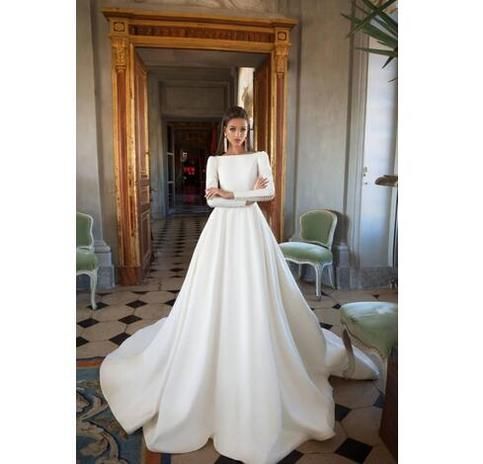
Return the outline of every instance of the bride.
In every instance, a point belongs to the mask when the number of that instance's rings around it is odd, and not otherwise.
[[[216,450],[221,454],[248,464],[275,464],[308,439],[325,440],[334,436],[334,402],[328,376],[342,375],[348,363],[342,340],[331,332],[321,328],[315,315],[306,302],[257,203],[273,199],[275,194],[270,163],[266,152],[249,152],[250,144],[248,116],[243,108],[233,107],[226,111],[221,123],[219,155],[208,158],[206,181],[206,200],[213,210],[198,240],[182,287],[170,314],[152,325],[139,330],[105,358],[100,369],[101,388],[114,416],[128,434],[142,427],[148,449],[159,452],[182,453],[200,449],[211,437]],[[356,349],[356,368],[352,378],[367,379],[377,377],[377,369],[368,357]]]

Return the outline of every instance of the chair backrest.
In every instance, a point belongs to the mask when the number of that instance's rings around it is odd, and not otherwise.
[[[93,229],[93,218],[89,215],[84,213],[76,212],[76,246],[91,249],[93,249],[94,245],[94,241],[92,229]]]
[[[324,209],[318,209],[316,210],[311,210],[304,213],[300,216],[300,225],[301,237],[303,241],[319,244],[331,250],[335,231],[337,223],[337,215],[331,211]]]

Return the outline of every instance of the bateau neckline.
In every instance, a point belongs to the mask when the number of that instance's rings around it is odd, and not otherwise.
[[[226,154],[220,155],[217,157],[236,157],[249,156],[254,155],[259,153],[261,153],[257,151],[257,152],[252,153],[238,154]]]

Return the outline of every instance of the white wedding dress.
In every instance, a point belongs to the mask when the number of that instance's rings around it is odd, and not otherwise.
[[[348,362],[342,340],[331,332],[321,328],[317,318],[306,302],[256,201],[270,200],[274,195],[274,185],[268,156],[264,151],[251,154],[210,157],[207,166],[207,187],[219,186],[234,193],[235,199],[215,198],[207,201],[214,208],[198,240],[182,288],[168,317],[138,331],[105,358],[100,369],[101,389],[115,417],[128,434],[142,426],[147,447],[153,451],[179,453],[194,451],[204,446],[210,436],[218,453],[248,464],[274,464],[308,439],[325,440],[334,436],[334,403],[328,378],[331,374],[341,376]],[[375,378],[378,370],[367,356],[356,349],[356,367],[353,378]],[[260,174],[270,180],[266,189],[250,190]]]

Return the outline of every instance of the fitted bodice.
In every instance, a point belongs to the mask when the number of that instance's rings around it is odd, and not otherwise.
[[[273,177],[270,164],[267,153],[263,151],[245,155],[233,155],[211,156],[208,158],[206,174],[206,188],[220,188],[225,191],[234,193],[232,199],[216,197],[207,200],[208,205],[212,207],[243,207],[257,201],[268,201],[274,198],[274,188]],[[264,177],[267,181],[267,186],[263,188],[254,189],[257,177]]]
[[[217,157],[218,163],[218,177],[220,186],[223,190],[232,191],[247,191],[253,188],[258,175],[258,162],[257,160],[259,152],[251,154],[243,155],[223,155]]]

